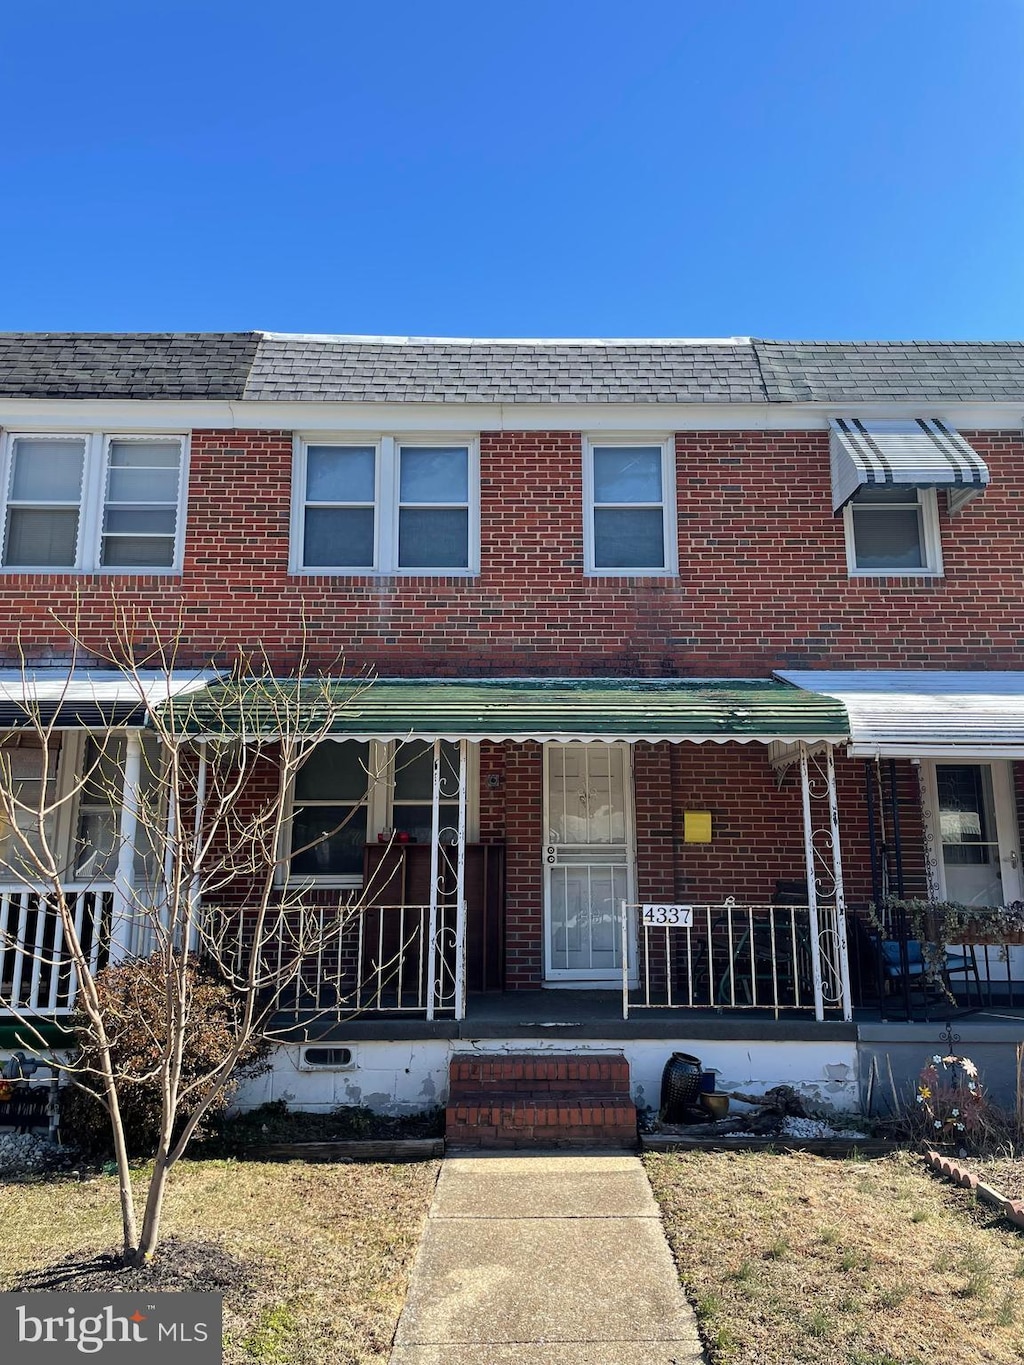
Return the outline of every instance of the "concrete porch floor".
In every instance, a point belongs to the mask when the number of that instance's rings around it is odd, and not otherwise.
[[[442,1038],[467,1041],[504,1038],[573,1040],[602,1039],[701,1039],[823,1042],[858,1039],[866,1028],[874,1038],[936,1035],[951,1018],[956,1032],[986,1035],[1015,1031],[1024,1039],[1024,1008],[991,1007],[969,1011],[938,1002],[927,1013],[919,1011],[913,1020],[882,1019],[878,1008],[857,1008],[853,1022],[845,1022],[834,1015],[818,1023],[810,1011],[783,1011],[777,1020],[770,1011],[755,1009],[632,1009],[624,1021],[620,992],[601,990],[537,990],[469,995],[466,1018],[458,1022],[449,1015],[430,1021],[414,1014],[358,1013],[339,1021],[327,1016],[281,1017],[276,1023],[295,1041],[329,1041],[333,1038],[379,1040]]]

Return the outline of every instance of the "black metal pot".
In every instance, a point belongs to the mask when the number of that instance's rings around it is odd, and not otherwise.
[[[666,1063],[662,1078],[660,1115],[663,1121],[671,1123],[686,1122],[686,1110],[697,1105],[702,1075],[704,1068],[699,1058],[682,1052],[674,1052]]]

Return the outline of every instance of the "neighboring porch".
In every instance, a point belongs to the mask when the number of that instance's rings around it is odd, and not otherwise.
[[[160,833],[177,819],[160,788],[160,748],[144,726],[149,713],[207,687],[218,675],[208,672],[26,668],[0,671],[0,784],[4,790],[0,819],[0,1024],[41,1023],[44,1034],[74,1011],[79,985],[67,938],[72,932],[90,972],[153,951],[153,916],[141,911],[160,897]],[[142,805],[156,818],[139,820]],[[40,875],[47,865],[56,875]],[[62,898],[67,915],[57,911]]]

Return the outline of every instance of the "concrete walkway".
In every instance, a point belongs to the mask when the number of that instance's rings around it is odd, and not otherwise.
[[[638,1158],[621,1154],[466,1154],[445,1159],[412,1272],[408,1296],[397,1329],[390,1365],[695,1365],[703,1360],[694,1315],[683,1296],[647,1178]]]

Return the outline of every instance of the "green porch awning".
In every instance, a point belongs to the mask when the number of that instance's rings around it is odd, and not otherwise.
[[[840,742],[850,735],[845,707],[838,700],[775,681],[575,678],[479,679],[339,679],[313,680],[244,680],[215,684],[173,704],[174,724],[181,732],[212,738],[238,736],[253,740],[319,727],[333,706],[341,706],[329,729],[338,738],[393,740],[430,739],[511,741],[788,742]]]

